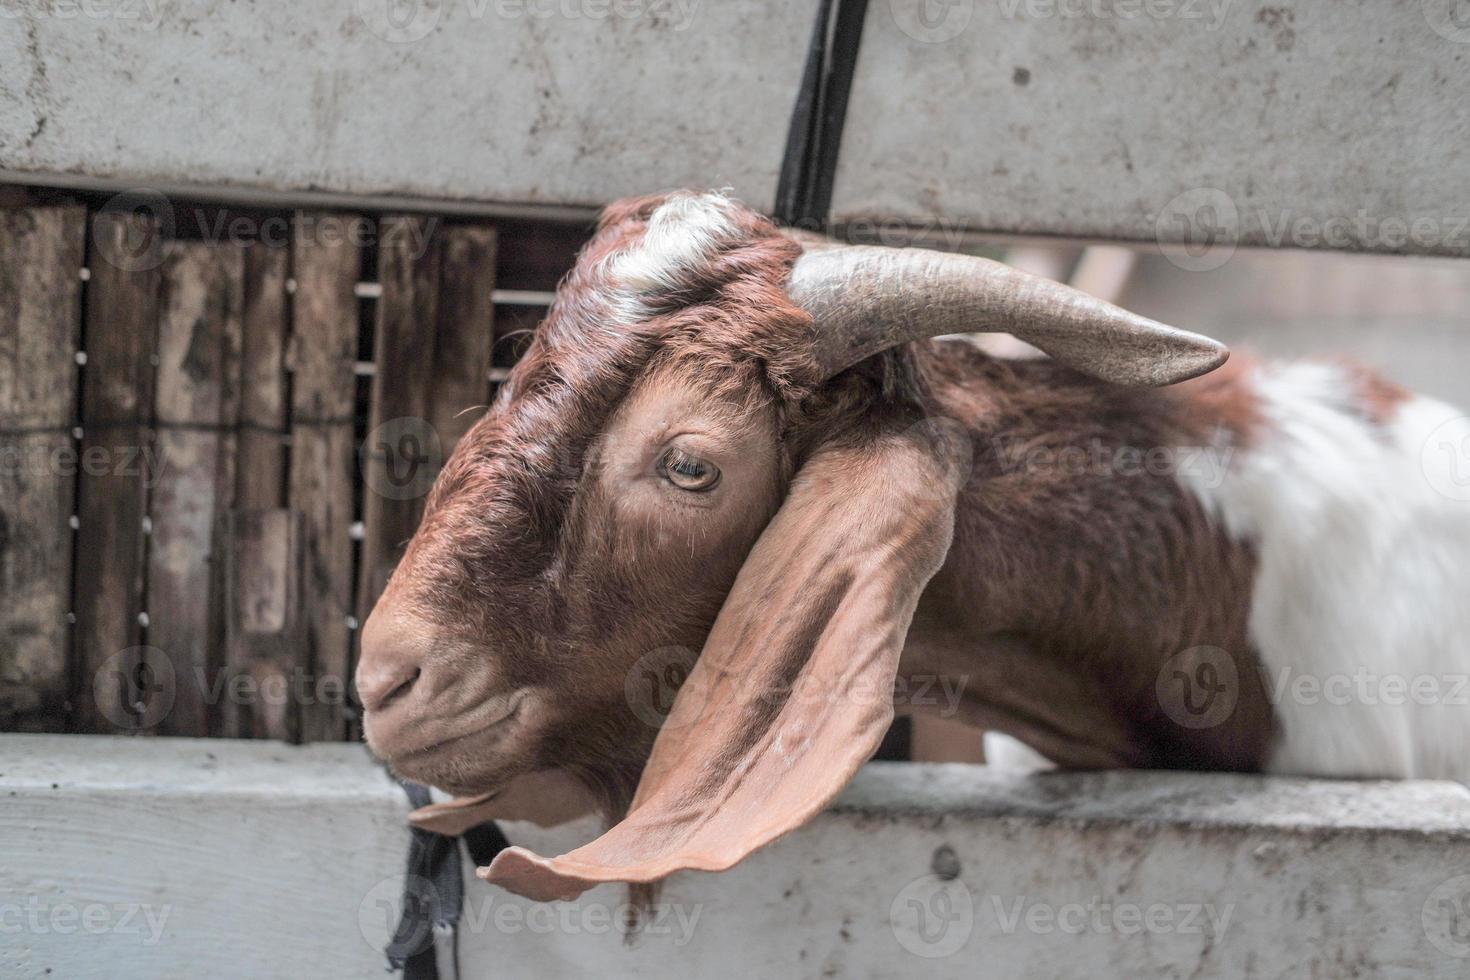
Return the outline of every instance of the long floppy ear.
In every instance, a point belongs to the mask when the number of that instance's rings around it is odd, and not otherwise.
[[[943,562],[952,540],[956,495],[969,470],[969,442],[958,425],[939,420],[899,431],[898,427],[822,447],[798,472],[787,499],[751,551],[655,743],[628,816],[598,839],[565,855],[549,859],[516,847],[501,852],[479,876],[535,900],[566,899],[603,882],[649,883],[682,869],[723,870],[818,814],[872,755],[893,718],[893,686],[902,647],[921,592]]]

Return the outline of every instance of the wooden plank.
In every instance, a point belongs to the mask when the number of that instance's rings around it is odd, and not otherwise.
[[[219,547],[215,532],[223,514],[233,506],[235,475],[235,427],[239,411],[243,251],[235,246],[173,241],[165,246],[160,307],[155,413],[159,466],[149,505],[152,529],[148,552],[148,644],[162,652],[172,665],[175,682],[174,705],[157,726],[162,733],[201,736],[218,727],[213,718],[222,678],[222,617],[218,602]]]
[[[86,291],[84,341],[87,358],[82,384],[82,475],[79,483],[75,605],[78,688],[72,703],[82,731],[136,730],[151,714],[153,692],[138,687],[144,563],[143,523],[146,511],[147,483],[156,455],[149,425],[153,399],[161,242],[156,219],[146,213],[101,212],[92,217],[88,265],[92,274]]]
[[[238,510],[229,514],[221,529],[227,573],[224,591],[227,676],[221,712],[222,733],[230,737],[255,737],[300,742],[302,709],[319,697],[340,697],[341,690],[315,684],[297,660],[306,643],[301,595],[303,579],[303,521],[301,512],[279,508],[268,510]]]
[[[295,701],[291,678],[304,674],[306,646],[300,620],[300,575],[294,572],[302,553],[300,514],[285,510],[286,440],[288,411],[285,357],[288,334],[287,296],[290,250],[257,243],[245,248],[241,356],[241,396],[234,511],[227,515],[218,530],[224,573],[222,596],[225,618],[224,652],[225,684],[218,719],[221,734],[228,737],[262,737],[294,741],[300,738],[300,705]]]
[[[286,281],[289,274],[290,250],[256,243],[245,249],[241,355],[241,391],[236,506],[243,510],[283,506],[286,464],[287,387],[284,357],[288,331]]]
[[[471,425],[483,414],[482,406],[488,405],[490,394],[488,378],[495,336],[495,315],[493,299],[497,270],[497,232],[493,226],[456,226],[445,230],[438,304],[438,316],[428,419],[440,439],[446,457]]]
[[[352,612],[352,539],[354,462],[353,425],[359,306],[354,292],[362,261],[358,235],[320,235],[310,230],[322,227],[322,215],[298,214],[291,261],[296,282],[287,365],[292,369],[291,418],[292,445],[287,505],[302,514],[306,569],[303,587],[306,676],[316,685],[349,682],[351,640],[347,621]],[[344,703],[324,700],[303,707],[301,736],[308,741],[341,739],[345,733]],[[336,216],[336,227],[363,219]]]
[[[417,526],[426,492],[443,447],[428,420],[435,362],[434,351],[439,314],[439,289],[443,255],[442,238],[428,236],[427,222],[419,217],[388,217],[382,221],[378,272],[383,291],[377,306],[374,359],[377,368],[372,385],[368,435],[361,452],[364,485],[363,508],[364,534],[359,574],[358,621],[365,621]]]
[[[76,447],[70,428],[74,424],[78,382],[75,356],[80,342],[83,249],[86,213],[80,205],[0,211],[0,414],[0,629],[0,730],[61,729],[68,682],[69,612],[71,608],[72,539],[71,520],[77,467]]]

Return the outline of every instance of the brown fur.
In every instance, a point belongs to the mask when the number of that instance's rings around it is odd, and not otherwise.
[[[749,549],[806,457],[839,433],[860,430],[873,419],[955,418],[973,436],[974,474],[960,493],[953,548],[922,599],[902,669],[986,676],[987,685],[966,690],[971,716],[1032,736],[1065,762],[1253,770],[1262,764],[1271,733],[1271,717],[1244,633],[1254,561],[1245,548],[1226,539],[1170,475],[1082,472],[1014,463],[1032,449],[1149,449],[1205,445],[1216,426],[1248,439],[1253,420],[1249,400],[1232,374],[1179,393],[1126,391],[1094,382],[1052,363],[999,361],[957,344],[926,343],[876,356],[833,380],[820,378],[812,353],[813,324],[785,295],[783,285],[800,248],[753,212],[741,212],[739,234],[665,293],[642,298],[656,313],[636,326],[613,326],[605,259],[640,236],[659,197],[611,206],[492,411],[465,436],[429,497],[425,518],[383,600],[432,625],[447,674],[496,673],[496,684],[554,687],[560,710],[533,754],[492,772],[474,758],[443,760],[410,775],[465,793],[536,768],[564,768],[595,790],[610,817],[627,807],[655,733],[632,716],[622,686],[634,659],[658,646],[699,650]],[[750,502],[750,527],[713,532],[703,547],[671,548],[650,532],[616,526],[616,504],[599,478],[598,438],[633,389],[653,377],[695,386],[774,442],[781,462],[768,498]],[[1203,643],[1224,648],[1237,658],[1242,687],[1233,717],[1212,730],[1182,730],[1163,715],[1153,689],[1160,666],[1172,654]],[[993,662],[965,665],[992,644],[998,652]]]

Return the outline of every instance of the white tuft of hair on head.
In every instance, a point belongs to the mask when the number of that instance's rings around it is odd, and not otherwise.
[[[680,272],[709,259],[723,241],[738,233],[734,218],[735,204],[722,192],[675,194],[658,206],[649,217],[645,234],[632,245],[609,256],[605,269],[616,286],[609,300],[619,325],[630,325],[648,317],[652,311],[645,301],[647,296],[677,287]]]

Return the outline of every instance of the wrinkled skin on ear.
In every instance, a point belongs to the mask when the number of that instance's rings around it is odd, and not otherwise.
[[[967,464],[964,440],[946,440],[943,429],[893,423],[859,436],[850,433],[816,451],[796,476],[785,502],[752,549],[655,744],[628,816],[600,838],[563,856],[548,859],[516,847],[501,853],[481,877],[534,900],[566,899],[602,882],[651,883],[681,869],[722,870],[805,822],[825,807],[875,751],[893,716],[892,689],[904,641],[922,590],[942,564],[953,537],[955,498]]]

